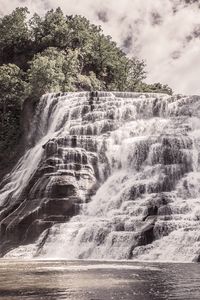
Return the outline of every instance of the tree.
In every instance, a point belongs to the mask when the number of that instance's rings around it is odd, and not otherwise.
[[[60,8],[48,11],[43,17],[36,14],[27,22],[28,8],[16,8],[11,14],[0,18],[0,87],[1,91],[0,100],[0,152],[4,160],[9,149],[13,149],[17,142],[21,133],[20,125],[21,109],[24,99],[31,102],[31,104],[37,104],[42,94],[50,92],[88,90],[110,90],[149,92],[162,92],[172,94],[171,90],[167,85],[163,85],[159,83],[149,85],[143,82],[146,74],[144,62],[134,57],[130,58],[120,49],[110,36],[105,36],[100,26],[93,25],[84,17],[76,15],[74,16],[65,16]]]
[[[69,26],[67,20],[64,15],[61,9],[59,8],[58,8],[54,11],[53,9],[47,12],[43,20],[38,14],[34,14],[29,23],[32,32],[32,36],[34,41],[36,45],[39,49],[44,49],[48,47],[58,47],[62,49],[66,48],[68,46],[69,42]]]
[[[141,61],[135,58],[131,58],[133,59],[128,60],[127,65],[127,72],[125,89],[129,90],[130,91],[135,91],[136,86],[146,78],[145,64],[144,61]]]
[[[0,19],[0,34],[1,38],[0,42],[1,56],[1,61],[4,62],[8,62],[12,61],[14,55],[15,55],[21,51],[24,51],[24,47],[25,47],[29,40],[29,31],[27,21],[27,14],[29,13],[27,8],[21,8],[23,7],[19,8],[16,8],[10,15],[4,16],[4,17]]]
[[[59,51],[58,49],[51,47],[39,54],[35,55],[34,59],[30,63],[30,68],[28,71],[28,79],[30,84],[31,92],[37,100],[44,93],[61,91],[70,91],[74,90],[73,83],[75,82],[79,67],[77,51],[73,51],[71,50],[67,52],[63,51]]]
[[[92,88],[92,86],[97,86],[109,90],[128,90],[132,91],[139,82],[145,78],[145,65],[143,61],[140,61],[135,58],[131,59],[127,58],[124,52],[113,42],[111,37],[104,35],[100,26],[96,26],[92,24],[84,17],[76,15],[74,16],[64,16],[60,8],[56,10],[51,10],[42,18],[35,14],[30,23],[31,31],[37,52],[42,52],[50,46],[56,47],[58,51],[62,51],[66,55],[72,55],[73,59],[76,63],[74,65],[78,64],[79,68],[76,68],[77,72],[76,76],[71,76],[68,71],[65,77],[65,84],[56,86],[51,84],[55,90],[62,85],[63,90],[71,90]],[[93,84],[91,83],[90,74],[94,74],[95,76]],[[44,59],[42,64],[47,63],[48,70],[52,69]],[[49,90],[49,85],[46,89]],[[69,59],[65,60],[69,62]],[[100,84],[96,82],[101,82]]]
[[[4,153],[5,149],[9,153],[10,150],[12,153],[12,147],[18,139],[21,133],[20,124],[20,120],[22,105],[27,95],[27,84],[24,80],[24,75],[22,71],[17,66],[12,64],[0,66],[0,88],[1,92],[0,97],[0,153]],[[1,161],[1,155],[0,158]]]
[[[155,93],[162,93],[170,95],[174,94],[173,93],[172,89],[167,85],[164,85],[160,83],[149,84],[142,82],[140,82],[137,86],[136,84],[135,91],[138,92]]]
[[[0,66],[0,88],[1,92],[0,97],[0,108],[2,113],[5,114],[9,110],[13,108],[17,108],[21,109],[26,92],[27,84],[23,79],[24,75],[22,71],[21,71],[19,67],[13,64],[7,64],[9,65],[4,65]]]
[[[79,74],[77,78],[76,84],[77,90],[85,90],[89,91],[96,90],[94,91],[103,90],[105,89],[105,87],[102,82],[98,79],[97,78],[94,72],[89,72],[89,75],[83,75]]]

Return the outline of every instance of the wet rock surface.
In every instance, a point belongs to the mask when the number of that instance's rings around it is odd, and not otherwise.
[[[63,258],[69,258],[160,259],[169,243],[171,247],[169,254],[171,259],[176,259],[176,253],[179,248],[183,258],[199,260],[198,234],[200,227],[200,209],[198,184],[200,183],[199,163],[200,139],[200,97],[172,96],[154,94],[97,92],[91,93],[46,94],[41,100],[33,122],[34,125],[29,137],[36,145],[27,151],[13,171],[2,181],[0,190],[1,208],[0,212],[1,244],[1,256],[12,250],[8,255],[17,255],[18,246],[25,247],[33,256]],[[189,240],[195,242],[193,247],[189,244]],[[182,239],[185,250],[180,248]]]

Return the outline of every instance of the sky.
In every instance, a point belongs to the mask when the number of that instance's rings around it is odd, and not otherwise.
[[[5,0],[0,0],[0,14],[4,15],[9,13],[18,6],[27,6],[32,14],[36,12],[43,15],[48,9],[61,7],[64,13],[68,15],[73,14],[81,14],[88,18],[91,22],[101,25],[106,35],[110,35],[129,56],[136,56],[140,59],[144,60],[146,64],[147,76],[146,82],[150,83],[159,82],[169,85],[175,93],[192,94],[200,94],[200,0]]]

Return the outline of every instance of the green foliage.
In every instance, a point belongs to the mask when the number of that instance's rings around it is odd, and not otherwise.
[[[0,19],[0,37],[1,35],[0,47],[2,48],[6,47],[10,45],[15,45],[17,46],[27,40],[28,40],[29,36],[28,26],[26,20],[28,12],[28,8],[16,8],[11,14],[4,17]]]
[[[136,86],[135,91],[137,92],[154,93],[162,93],[170,95],[172,95],[173,92],[171,88],[167,85],[163,85],[160,83],[151,84],[147,84],[143,82],[141,82]]]
[[[97,79],[97,78],[94,72],[89,72],[89,76],[85,75],[83,75],[79,74],[77,78],[76,86],[77,90],[85,90],[89,91],[96,90],[104,90],[105,87],[101,81]]]
[[[3,156],[4,151],[12,152],[12,146],[15,145],[20,135],[20,122],[21,110],[23,102],[27,95],[26,93],[27,89],[27,83],[23,79],[23,75],[24,75],[21,71],[17,66],[12,64],[7,64],[9,65],[4,65],[0,66],[0,91],[1,89],[0,99],[0,152]],[[1,161],[1,155],[0,158]]]
[[[134,91],[140,89],[148,89],[147,85],[142,83],[146,75],[144,62],[134,58],[129,59],[110,37],[104,35],[101,28],[92,24],[84,17],[76,15],[74,16],[65,16],[60,8],[48,11],[43,18],[36,14],[27,22],[27,16],[28,12],[27,8],[18,8],[9,15],[1,19],[0,26],[0,32],[2,39],[0,46],[2,52],[10,47],[12,48],[12,55],[2,55],[2,63],[15,63],[27,73],[27,81],[30,87],[30,91],[35,97],[39,98],[43,93],[61,90],[64,91],[75,91],[79,89],[99,89],[129,91]],[[21,48],[25,49],[21,57],[19,53]],[[156,91],[163,88],[157,86]],[[148,88],[153,89],[153,86]]]
[[[67,23],[63,13],[59,7],[55,11],[53,10],[48,11],[45,16],[43,20],[38,14],[34,14],[32,18],[29,23],[31,29],[33,41],[34,41],[36,48],[36,52],[37,50],[38,49],[44,49],[48,47],[56,47],[63,48],[67,47],[69,41],[68,37],[69,33],[69,28],[68,23]]]
[[[22,51],[24,51],[28,42],[29,38],[29,31],[27,21],[28,8],[16,8],[11,14],[4,17],[0,19],[0,38],[1,36],[0,43],[0,61],[6,63],[10,61],[10,57],[12,60],[14,56]]]
[[[139,84],[142,83],[142,80],[145,79],[146,72],[145,71],[145,65],[144,61],[141,61],[135,58],[131,59],[129,59],[126,57],[122,57],[121,60],[116,62],[116,67],[113,71],[114,79],[110,84],[109,89],[113,90],[126,91],[130,91],[134,92]]]
[[[63,62],[65,57],[63,53],[59,52],[54,49],[49,48],[40,54],[35,55],[34,59],[30,62],[30,68],[28,71],[28,78],[30,85],[32,95],[35,91],[37,97],[45,93],[54,91],[58,91],[60,88],[60,84],[64,79],[64,75],[62,71]]]
[[[84,17],[76,15],[74,16],[65,16],[60,8],[48,11],[43,18],[36,14],[28,21],[28,8],[17,8],[10,14],[0,19],[0,86],[1,90],[0,101],[0,152],[3,153],[8,149],[10,150],[17,142],[21,133],[20,118],[23,102],[28,96],[35,104],[43,93],[62,91],[93,90],[111,90],[172,93],[171,89],[167,86],[158,83],[150,85],[143,82],[146,74],[144,62],[134,57],[129,59],[122,50],[112,40],[110,36],[105,36],[102,31],[101,27],[92,24]]]
[[[75,89],[74,85],[76,80],[79,69],[78,55],[77,51],[69,50],[67,54],[66,51],[59,51],[58,49],[51,47],[42,52],[37,54],[31,62],[30,64],[30,68],[28,71],[28,79],[30,86],[30,93],[37,99],[43,94],[48,92],[67,91],[72,91]]]

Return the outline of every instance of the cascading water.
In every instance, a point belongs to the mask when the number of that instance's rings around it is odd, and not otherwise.
[[[6,257],[10,257],[28,254],[33,257],[74,259],[78,258],[95,259],[123,259],[181,261],[199,260],[200,252],[200,175],[199,164],[200,142],[200,96],[171,96],[160,94],[150,94],[110,92],[82,93],[52,94],[43,96],[36,114],[33,129],[30,138],[36,144],[24,156],[10,175],[5,178],[3,187],[0,192],[1,206],[1,234],[4,242]],[[30,244],[29,234],[34,241],[39,236],[35,243]]]

